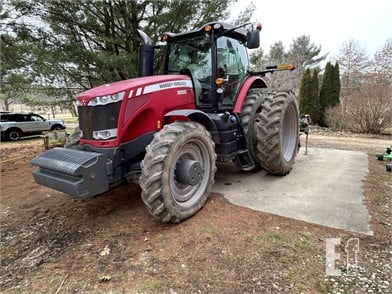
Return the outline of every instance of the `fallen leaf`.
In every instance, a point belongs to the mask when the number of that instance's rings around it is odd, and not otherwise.
[[[110,249],[108,245],[106,245],[104,249],[100,252],[100,256],[105,256],[110,254]]]

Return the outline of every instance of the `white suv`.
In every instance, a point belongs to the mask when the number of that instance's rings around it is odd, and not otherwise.
[[[44,131],[57,130],[66,129],[64,121],[57,119],[51,119],[47,120],[41,116],[37,114],[31,113],[23,113],[1,112],[0,115],[0,126],[1,136],[2,140],[9,140],[14,141],[18,140],[23,136],[27,135],[40,134]]]

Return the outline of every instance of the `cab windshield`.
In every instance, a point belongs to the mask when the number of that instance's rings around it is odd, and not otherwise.
[[[204,80],[211,75],[211,48],[210,41],[209,37],[201,36],[190,39],[182,40],[177,41],[169,46],[168,67],[168,73],[172,73],[179,72],[185,69],[189,69],[192,75],[196,78],[200,80]]]
[[[193,83],[196,102],[198,105],[209,104],[213,101],[212,86],[211,44],[209,36],[202,35],[204,36],[197,36],[190,39],[178,40],[174,43],[170,44],[168,48],[169,52],[167,63],[168,65],[167,69],[168,73],[179,73],[188,74],[191,76]]]

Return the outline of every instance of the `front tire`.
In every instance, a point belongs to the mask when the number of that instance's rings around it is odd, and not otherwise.
[[[216,170],[216,161],[215,146],[210,134],[201,124],[194,122],[175,122],[165,126],[162,130],[155,134],[151,143],[147,146],[145,157],[141,164],[142,173],[139,181],[142,191],[142,199],[150,213],[155,217],[163,222],[179,222],[192,216],[202,208],[206,201],[213,183]],[[184,162],[198,170],[197,178],[194,183],[188,173],[180,172],[178,170],[186,170]]]
[[[279,91],[268,96],[265,100],[262,110],[259,117],[257,139],[258,137],[258,145],[257,145],[259,161],[262,166],[269,174],[276,175],[285,175],[290,172],[294,163],[295,157],[297,153],[299,134],[299,113],[295,95],[292,91]]]

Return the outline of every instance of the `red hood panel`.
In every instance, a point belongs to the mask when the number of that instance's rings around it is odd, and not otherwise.
[[[131,89],[147,86],[152,84],[168,82],[174,80],[190,80],[190,77],[185,75],[159,75],[155,76],[152,76],[137,78],[126,80],[119,81],[107,84],[102,85],[83,92],[77,95],[77,98],[84,101],[89,100],[95,97],[100,96],[108,95],[117,93]]]

